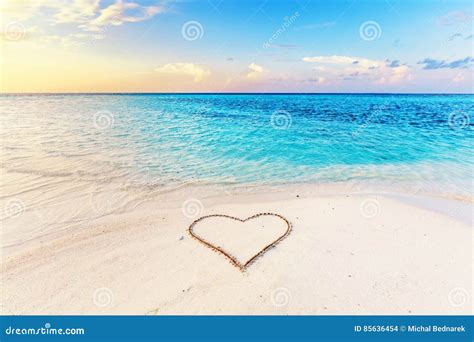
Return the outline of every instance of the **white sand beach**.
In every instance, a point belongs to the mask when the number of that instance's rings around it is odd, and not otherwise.
[[[359,192],[324,193],[319,187],[299,185],[236,194],[185,189],[160,196],[159,200],[144,202],[132,210],[81,223],[58,234],[51,234],[3,250],[2,273],[2,314],[147,314],[151,315],[194,314],[472,314],[472,260],[473,242],[472,227],[469,221],[472,217],[472,202],[460,200]],[[194,220],[204,215],[223,214],[244,219],[259,212],[270,212],[282,215],[292,224],[291,234],[259,258],[242,272],[224,257],[189,236],[187,229]],[[281,221],[268,217],[248,224],[222,219],[203,221],[199,232],[244,261],[285,229]],[[72,201],[67,204],[71,209],[81,203]]]

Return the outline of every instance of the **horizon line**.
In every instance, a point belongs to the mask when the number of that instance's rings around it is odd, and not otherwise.
[[[470,93],[456,93],[420,92],[401,93],[393,92],[0,92],[0,95],[474,95],[474,92]]]

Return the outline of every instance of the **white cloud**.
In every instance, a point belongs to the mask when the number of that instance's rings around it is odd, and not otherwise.
[[[387,61],[379,60],[373,60],[365,58],[333,55],[334,56],[324,56],[304,57],[303,60],[305,62],[318,64],[313,69],[327,76],[331,76],[331,78],[340,77],[347,80],[357,78],[369,80],[379,83],[394,83],[406,79],[410,79],[409,70],[408,66],[404,65],[390,66]]]
[[[324,66],[316,66],[312,68],[314,70],[319,71],[323,72],[321,71],[325,71],[328,69]]]
[[[62,1],[40,0],[0,0],[0,22],[10,22],[16,20],[20,20],[25,21],[33,17],[40,18],[52,25],[75,24],[80,29],[84,31],[99,32],[104,32],[105,27],[109,25],[117,26],[126,23],[134,23],[144,21],[152,18],[157,14],[165,12],[167,8],[163,5],[155,5],[149,6],[141,5],[135,2],[128,2],[125,0],[116,0],[113,3],[101,8],[102,0],[78,0]],[[74,33],[63,35],[66,40],[73,40],[76,38],[84,39],[86,38],[97,39],[97,35],[74,37]],[[55,36],[59,34],[49,31],[48,35]]]
[[[74,34],[70,34],[69,37],[74,38],[81,39],[85,39],[100,40],[105,38],[105,35],[101,34],[97,34],[81,33],[78,33]]]
[[[80,27],[88,31],[99,31],[103,27],[108,25],[119,26],[126,22],[133,23],[144,21],[154,17],[156,14],[165,12],[165,8],[162,6],[142,6],[133,2],[126,2],[119,0],[116,2],[101,10],[100,11],[100,15],[85,24],[81,25]]]
[[[192,63],[170,63],[162,66],[154,70],[157,72],[164,74],[187,76],[193,77],[193,82],[199,82],[205,79],[211,74],[210,70],[202,66]]]
[[[263,74],[266,70],[261,66],[252,62],[248,67],[251,70],[246,74],[246,78],[251,79],[259,79]]]
[[[73,3],[66,6],[58,6],[58,12],[54,15],[55,23],[80,23],[87,22],[92,17],[96,15],[99,9],[100,0],[74,0]]]
[[[359,66],[367,68],[372,67],[378,67],[385,62],[376,61],[364,58],[362,58],[343,56],[334,55],[332,56],[327,56],[305,57],[304,56],[303,61],[308,62],[324,64],[343,65],[350,65]]]
[[[10,20],[26,20],[33,16],[43,5],[44,1],[38,0],[0,0],[0,21],[3,19],[6,23],[6,17]]]
[[[455,75],[455,76],[452,80],[452,81],[458,83],[456,82],[461,82],[465,80],[465,79],[464,75],[459,73],[460,74]]]

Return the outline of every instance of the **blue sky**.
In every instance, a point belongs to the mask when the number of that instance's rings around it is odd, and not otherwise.
[[[304,92],[472,92],[473,40],[473,10],[471,1],[401,1],[389,0],[367,1],[308,1],[207,0],[201,1],[74,0],[63,2],[1,0],[2,12],[4,73],[2,91],[129,91]],[[30,82],[19,83],[17,78],[29,78]]]

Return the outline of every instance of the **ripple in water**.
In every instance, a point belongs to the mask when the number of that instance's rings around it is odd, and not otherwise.
[[[472,95],[1,95],[2,109],[2,173],[4,185],[1,197],[3,206],[13,198],[25,199],[25,211],[33,212],[38,208],[46,208],[53,212],[65,199],[81,203],[77,210],[67,215],[56,213],[62,217],[49,222],[42,217],[38,220],[50,229],[79,221],[85,217],[98,216],[127,209],[149,195],[171,190],[186,184],[221,184],[225,186],[292,183],[297,182],[330,183],[342,181],[400,183],[415,192],[423,188],[471,197],[473,122],[474,103]],[[107,204],[97,208],[97,204],[106,201],[100,197],[108,198]]]

